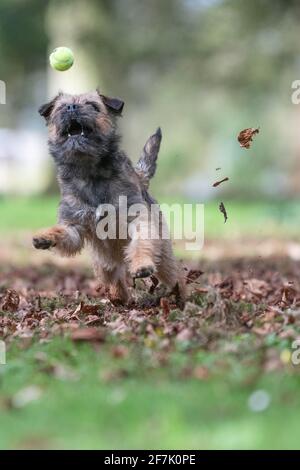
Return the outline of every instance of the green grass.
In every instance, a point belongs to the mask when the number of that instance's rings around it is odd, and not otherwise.
[[[60,200],[56,197],[40,197],[38,196],[34,198],[6,198],[2,197],[0,200],[0,231],[8,233],[16,231],[34,230],[55,224],[57,208]]]
[[[300,213],[298,201],[270,202],[258,201],[254,202],[238,201],[224,201],[228,214],[228,220],[225,225],[223,216],[218,210],[219,201],[211,201],[205,204],[205,237],[212,238],[224,237],[228,238],[246,236],[261,237],[270,236],[299,238]],[[10,233],[15,231],[34,230],[54,224],[56,220],[56,214],[59,201],[58,197],[38,197],[32,198],[0,198],[0,232],[5,233]],[[161,202],[174,203],[174,200],[161,200]],[[195,220],[195,210],[191,219]],[[189,201],[178,201],[182,204]]]
[[[261,376],[249,384],[247,380],[248,373],[236,360],[232,362],[231,374],[224,374],[211,380],[181,379],[170,376],[170,369],[152,368],[140,362],[140,357],[133,352],[128,358],[117,360],[110,355],[106,345],[96,350],[88,344],[75,345],[67,340],[57,339],[48,344],[35,344],[27,349],[13,348],[8,351],[7,366],[0,366],[1,388],[0,398],[3,402],[24,387],[34,384],[42,390],[41,398],[21,408],[1,410],[0,448],[70,448],[75,449],[100,448],[145,448],[228,449],[299,448],[300,397],[298,393],[300,378],[287,373]],[[271,403],[264,412],[255,413],[248,408],[247,402],[251,392],[261,388],[270,393]],[[49,371],[49,365],[59,362],[77,374],[76,381],[56,378]],[[127,370],[128,376],[121,379],[104,380],[105,375],[119,368]],[[177,364],[185,362],[186,356],[177,351],[175,360]],[[201,359],[201,363],[212,362],[207,352]],[[43,363],[37,359],[42,352],[46,358]]]

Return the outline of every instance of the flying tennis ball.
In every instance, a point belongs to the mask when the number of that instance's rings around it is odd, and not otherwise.
[[[72,50],[66,47],[57,47],[51,54],[49,60],[50,60],[50,64],[52,68],[58,71],[65,71],[72,67],[72,66],[74,62],[74,58]]]

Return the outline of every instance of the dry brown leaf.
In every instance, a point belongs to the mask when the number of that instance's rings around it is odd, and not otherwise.
[[[85,324],[88,325],[96,324],[97,323],[101,323],[101,318],[100,320],[99,316],[95,315],[88,315],[86,319],[86,320]]]
[[[206,288],[196,288],[192,291],[199,294],[206,294],[210,291]]]
[[[192,270],[189,270],[186,276],[186,283],[188,284],[193,283],[197,283],[198,278],[202,275],[204,274],[204,272],[200,270],[190,269]]]
[[[240,144],[241,147],[244,148],[249,149],[254,135],[259,133],[260,132],[259,128],[246,128],[240,132],[238,136],[238,140]]]
[[[9,289],[5,292],[5,293],[1,300],[0,308],[4,311],[11,312],[16,312],[18,308],[20,300],[20,298],[18,294],[15,290]]]
[[[284,286],[282,292],[281,302],[287,305],[293,304],[296,298],[297,292],[295,288],[290,285],[286,285],[288,286]]]
[[[92,327],[88,327],[84,328],[79,328],[72,332],[71,335],[71,339],[76,342],[76,341],[80,342],[82,341],[99,342],[103,342],[105,339],[105,333],[103,329],[100,329]]]
[[[223,202],[222,201],[219,205],[219,209],[222,214],[223,214],[224,218],[224,222],[225,224],[228,218],[226,209]]]
[[[228,181],[229,179],[230,178],[227,177],[223,178],[224,179],[218,181],[213,184],[213,187],[217,187],[218,186],[224,182]]]
[[[251,293],[256,296],[261,297],[262,297],[268,293],[270,289],[270,287],[268,283],[262,280],[254,278],[244,281],[244,283]]]
[[[164,315],[167,316],[169,315],[170,311],[170,305],[168,299],[164,298],[161,298],[160,301],[160,306],[162,310]]]
[[[81,301],[75,310],[73,314],[75,315],[82,314],[94,314],[98,313],[99,309],[99,307],[98,305],[90,304],[86,304],[82,301]]]
[[[159,281],[154,275],[150,277],[151,283],[151,285],[149,289],[149,293],[152,294],[153,294],[155,290],[159,283]]]

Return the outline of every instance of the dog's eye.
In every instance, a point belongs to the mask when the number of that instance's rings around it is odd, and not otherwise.
[[[92,106],[97,112],[100,112],[101,111],[100,107],[97,103],[93,102],[88,102],[88,104]]]

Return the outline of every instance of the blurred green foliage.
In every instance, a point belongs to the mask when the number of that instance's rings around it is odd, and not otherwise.
[[[300,3],[296,0],[253,0],[247,3],[236,0],[123,0],[88,0],[83,3],[77,0],[61,2],[57,0],[3,0],[0,5],[0,32],[1,78],[7,81],[10,102],[0,121],[1,126],[16,125],[22,108],[28,108],[35,116],[37,103],[46,98],[48,57],[50,44],[63,37],[67,41],[71,30],[70,41],[79,45],[99,76],[91,77],[91,87],[96,83],[108,93],[122,96],[127,104],[121,125],[124,135],[124,145],[135,160],[150,132],[161,124],[164,136],[157,177],[153,183],[154,190],[166,194],[178,194],[205,200],[216,195],[209,188],[214,168],[221,165],[223,173],[234,178],[222,191],[229,196],[255,197],[262,195],[273,198],[298,194],[298,183],[300,176],[298,133],[298,108],[291,103],[291,83],[300,76],[300,58],[298,42],[298,28],[300,16]],[[239,149],[236,137],[241,128],[261,125],[261,132],[250,151]],[[30,126],[30,119],[21,124]],[[50,23],[58,27],[49,28]],[[58,21],[62,16],[66,21]]]

